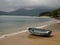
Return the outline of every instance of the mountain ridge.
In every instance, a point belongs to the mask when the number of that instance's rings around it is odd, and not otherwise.
[[[25,16],[37,16],[41,13],[47,11],[52,11],[54,9],[50,9],[46,7],[39,7],[31,10],[27,10],[23,8],[10,12],[8,12],[0,11],[0,15],[12,15]]]

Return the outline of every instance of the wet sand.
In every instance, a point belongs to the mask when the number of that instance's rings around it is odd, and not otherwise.
[[[7,36],[9,37],[6,36],[5,38],[1,38],[0,41],[0,45],[60,45],[60,23],[54,23],[52,24],[47,26],[42,29],[48,29],[53,31],[50,37],[46,37],[36,36],[31,35],[28,31],[23,33],[18,34],[13,36]]]

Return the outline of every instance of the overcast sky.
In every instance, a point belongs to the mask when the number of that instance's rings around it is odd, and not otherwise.
[[[32,9],[34,9],[36,7],[45,6],[51,8],[53,8],[60,7],[60,0],[0,0],[0,11],[13,11],[19,8]]]

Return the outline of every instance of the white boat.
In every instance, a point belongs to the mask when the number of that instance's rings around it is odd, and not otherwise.
[[[42,29],[34,28],[30,28],[28,29],[31,34],[35,35],[46,36],[51,36],[49,35],[53,32],[50,30]]]

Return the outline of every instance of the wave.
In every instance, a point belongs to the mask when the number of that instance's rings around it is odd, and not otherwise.
[[[0,38],[4,38],[9,36],[13,36],[21,33],[27,32],[29,30],[23,30],[25,31],[14,32],[16,33],[7,34],[0,36]],[[48,24],[42,25],[44,26],[36,27],[34,28],[43,28],[47,26],[55,23],[60,23],[55,20],[53,21],[49,21]]]

